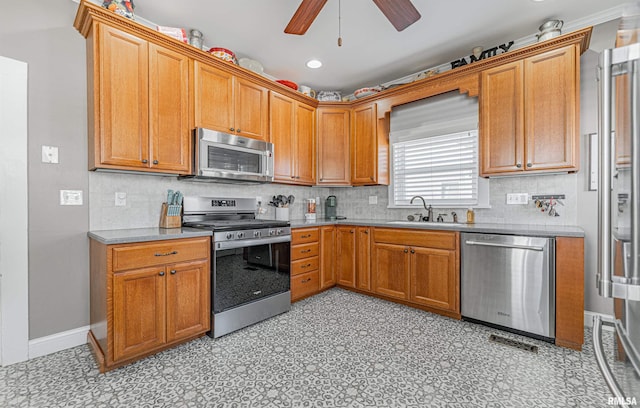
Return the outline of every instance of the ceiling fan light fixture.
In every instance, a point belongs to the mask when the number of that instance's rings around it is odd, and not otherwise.
[[[312,69],[316,69],[321,67],[323,65],[321,61],[316,59],[312,59],[308,61],[307,60],[306,65],[307,67]]]

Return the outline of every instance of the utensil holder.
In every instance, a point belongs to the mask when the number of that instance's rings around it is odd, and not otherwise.
[[[161,228],[177,228],[181,227],[181,215],[168,215],[169,207],[176,207],[174,206],[170,206],[166,203],[163,203],[162,205],[159,226]],[[181,212],[177,210],[178,214]]]
[[[281,220],[288,221],[289,219],[289,208],[277,207],[275,208],[276,220]]]

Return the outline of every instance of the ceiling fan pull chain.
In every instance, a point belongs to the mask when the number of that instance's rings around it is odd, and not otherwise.
[[[339,8],[338,23],[339,29],[338,46],[340,47],[342,46],[341,27],[341,0],[337,0],[339,1]]]

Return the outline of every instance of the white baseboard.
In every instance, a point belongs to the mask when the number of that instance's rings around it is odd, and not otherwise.
[[[594,312],[589,311],[585,310],[584,313],[584,326],[587,327],[592,328],[593,326],[593,317],[595,316],[599,316],[604,320],[610,320],[608,321],[614,320],[614,317],[610,315]],[[611,326],[603,325],[602,324],[603,330],[613,331],[615,329]]]
[[[81,345],[87,343],[87,336],[90,326],[82,327],[66,331],[43,337],[35,339],[29,341],[29,359],[31,359]]]

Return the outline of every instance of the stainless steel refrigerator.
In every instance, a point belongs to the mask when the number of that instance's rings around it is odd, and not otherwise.
[[[640,100],[640,42],[607,50],[601,54],[597,73],[599,89],[599,219],[597,287],[601,296],[614,299],[614,319],[604,320],[595,316],[593,333],[594,349],[600,369],[613,396],[612,404],[623,405],[635,402],[640,405],[640,296]],[[615,331],[615,336],[605,335],[603,340],[602,325],[612,326]]]

